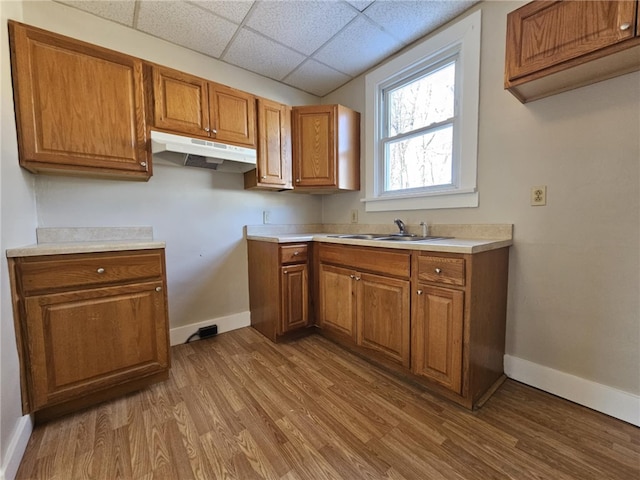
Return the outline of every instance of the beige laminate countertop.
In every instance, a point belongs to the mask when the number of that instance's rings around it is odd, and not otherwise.
[[[427,251],[471,254],[511,246],[513,242],[511,238],[501,239],[445,238],[447,239],[402,242],[396,241],[373,240],[338,238],[330,236],[339,234],[321,233],[297,233],[275,234],[247,234],[247,240],[252,240],[279,243],[314,242],[330,243],[359,246],[400,249],[407,250],[422,250]]]
[[[153,240],[153,235],[151,227],[112,227],[66,228],[38,228],[36,234],[38,243],[21,247],[6,249],[7,258],[83,253],[94,253],[133,250],[140,250],[165,248],[165,242]]]

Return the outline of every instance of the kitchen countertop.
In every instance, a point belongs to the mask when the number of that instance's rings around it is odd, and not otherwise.
[[[7,258],[82,253],[93,253],[132,250],[139,250],[165,248],[165,242],[153,240],[152,227],[100,227],[98,228],[38,228],[36,234],[38,243],[21,247],[6,250]]]
[[[458,231],[462,234],[466,233],[472,235],[475,230],[480,238],[464,238],[458,237],[409,242],[359,239],[338,238],[330,236],[344,234],[344,232],[335,233],[319,232],[299,233],[293,232],[279,233],[275,227],[272,232],[247,228],[246,236],[247,240],[253,240],[280,243],[307,242],[313,241],[318,242],[360,246],[409,250],[419,250],[439,252],[471,254],[511,246],[513,242],[510,234],[506,234],[509,228],[502,228],[498,233],[503,238],[483,238],[490,234],[487,229],[481,232],[474,225],[475,229],[463,230],[462,226]],[[434,226],[431,234],[436,235]],[[450,229],[446,233],[454,232],[456,230]]]

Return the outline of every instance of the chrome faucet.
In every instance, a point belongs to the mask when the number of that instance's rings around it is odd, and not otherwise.
[[[402,235],[406,234],[405,226],[404,222],[400,219],[395,219],[394,222],[398,227],[399,229],[399,233]]]

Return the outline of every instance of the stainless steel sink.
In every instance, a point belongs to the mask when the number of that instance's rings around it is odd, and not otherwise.
[[[399,242],[408,241],[412,242],[419,241],[423,241],[436,240],[450,238],[452,237],[430,236],[423,237],[421,236],[397,235],[392,235],[394,236],[379,237],[374,240],[383,241],[401,241]]]
[[[337,238],[350,239],[366,239],[364,240],[376,239],[388,236],[387,234],[374,234],[366,233],[364,234],[347,234],[333,235],[329,235],[329,237]]]

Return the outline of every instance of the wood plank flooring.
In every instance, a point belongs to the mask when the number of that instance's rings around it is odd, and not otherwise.
[[[173,365],[169,381],[35,428],[18,473],[17,479],[237,479],[241,480],[262,479],[300,480],[305,479],[512,479],[595,480],[640,478],[640,429],[508,379],[480,411],[471,412],[394,378],[317,335],[276,346],[250,327],[172,348]]]

